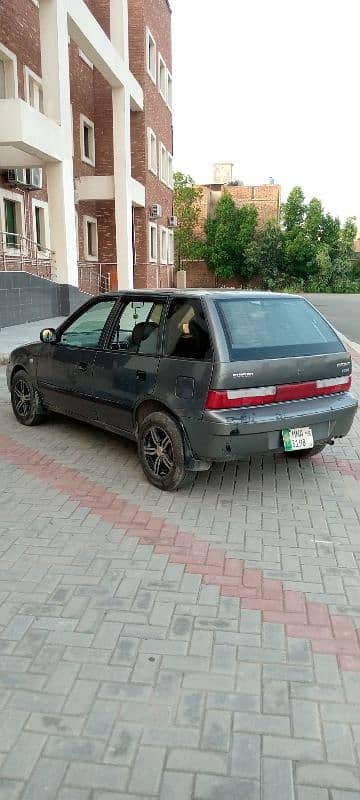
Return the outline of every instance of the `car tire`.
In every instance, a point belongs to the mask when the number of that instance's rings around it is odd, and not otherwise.
[[[286,455],[292,458],[303,459],[310,458],[322,452],[327,445],[327,442],[322,444],[314,445],[314,447],[310,449],[294,451],[292,452],[288,452]]]
[[[46,414],[45,410],[42,405],[38,392],[31,379],[25,370],[19,370],[14,375],[11,382],[11,401],[14,414],[17,420],[22,424],[26,426],[34,426],[42,422]]]
[[[167,491],[174,491],[179,488],[186,476],[184,446],[182,434],[179,427],[173,418],[165,412],[153,412],[143,419],[140,424],[138,436],[138,455],[144,472],[149,482],[158,488]]]

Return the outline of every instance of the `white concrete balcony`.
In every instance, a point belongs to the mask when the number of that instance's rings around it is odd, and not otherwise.
[[[75,180],[75,197],[77,202],[86,201],[106,201],[115,199],[115,185],[114,176],[83,176]],[[130,200],[133,206],[141,207],[145,207],[145,187],[139,182],[132,177],[130,180],[129,192]]]
[[[0,133],[0,168],[32,167],[41,166],[49,162],[60,162],[66,154],[66,149],[63,131],[55,122],[33,108],[29,104],[18,98],[0,100],[0,116],[1,120]]]

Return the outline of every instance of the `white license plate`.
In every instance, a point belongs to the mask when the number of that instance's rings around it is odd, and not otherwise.
[[[283,429],[282,434],[285,452],[290,452],[300,450],[304,450],[313,448],[314,444],[313,436],[311,428],[305,427],[306,428]]]

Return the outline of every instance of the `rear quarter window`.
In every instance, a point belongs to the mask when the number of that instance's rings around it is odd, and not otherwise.
[[[283,358],[287,357],[325,354],[345,351],[345,348],[331,327],[313,307],[302,298],[287,297],[239,298],[215,300],[217,309],[225,334],[231,361]]]

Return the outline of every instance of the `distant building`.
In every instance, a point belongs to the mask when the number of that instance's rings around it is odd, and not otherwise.
[[[202,236],[204,231],[204,226],[206,218],[212,213],[218,202],[224,193],[230,194],[234,200],[235,204],[239,207],[246,205],[254,205],[258,213],[258,226],[261,227],[270,219],[274,219],[279,220],[280,216],[281,190],[281,186],[274,183],[270,183],[256,186],[247,186],[243,185],[242,181],[232,181],[232,171],[225,169],[233,166],[230,164],[216,164],[214,167],[214,177],[219,178],[221,174],[227,177],[231,177],[231,181],[220,182],[216,181],[212,184],[207,184],[199,186],[202,191],[202,195],[200,200],[201,208],[198,226],[196,232],[197,236]]]

